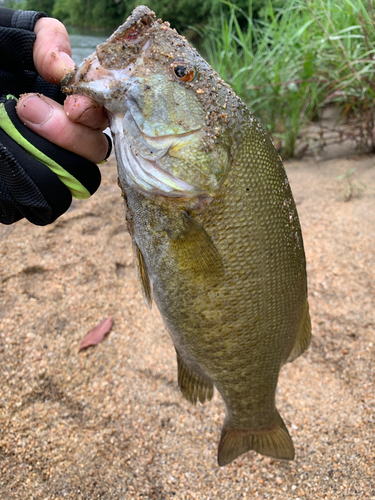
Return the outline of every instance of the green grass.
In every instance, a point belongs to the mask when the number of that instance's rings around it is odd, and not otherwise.
[[[282,149],[282,154],[286,158],[294,155],[298,138],[307,122],[318,118],[325,106],[332,104],[340,107],[343,117],[350,117],[360,122],[364,142],[375,151],[372,132],[374,126],[375,96],[375,26],[372,0],[287,0],[282,9],[274,10],[270,1],[262,20],[254,21],[251,16],[251,1],[248,14],[241,12],[247,19],[246,29],[241,29],[237,20],[238,9],[231,4],[231,16],[217,18],[204,32],[204,49],[209,62],[243,99],[261,121],[275,141]]]

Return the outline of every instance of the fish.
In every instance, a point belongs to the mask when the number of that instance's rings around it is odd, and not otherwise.
[[[276,407],[275,396],[280,370],[285,363],[294,360],[307,349],[311,338],[305,256],[300,223],[290,186],[281,158],[258,120],[229,86],[184,38],[145,6],[138,6],[120,27],[64,81],[65,93],[86,95],[102,105],[107,111],[115,148],[119,180],[125,204],[127,227],[132,239],[137,273],[144,300],[148,307],[156,303],[176,350],[179,387],[184,397],[193,404],[210,400],[216,387],[224,402],[226,412],[218,448],[218,465],[225,466],[249,450],[278,459],[292,460],[296,453],[287,428]]]

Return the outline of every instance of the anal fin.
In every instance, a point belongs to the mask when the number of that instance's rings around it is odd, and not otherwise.
[[[296,339],[295,344],[286,362],[291,362],[301,355],[304,351],[305,352],[309,345],[311,340],[311,321],[309,313],[309,306],[307,301],[306,301],[300,324],[300,328]]]
[[[146,266],[143,256],[137,244],[133,238],[133,245],[134,257],[136,265],[137,271],[138,281],[139,281],[143,297],[146,304],[151,310],[152,306],[152,292],[151,285]]]
[[[253,450],[263,455],[279,459],[292,460],[295,454],[292,440],[286,427],[280,415],[276,411],[275,423],[267,429],[253,430],[227,428],[224,424],[219,445],[218,454],[218,462],[220,466],[226,465],[235,459],[240,455],[250,450]]]
[[[178,383],[183,396],[189,401],[194,404],[196,404],[198,400],[203,403],[207,400],[211,400],[213,396],[213,384],[207,381],[185,364],[177,350],[176,349],[178,369]]]

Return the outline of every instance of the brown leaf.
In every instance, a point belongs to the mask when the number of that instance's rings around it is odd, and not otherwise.
[[[113,316],[109,316],[108,318],[102,321],[89,332],[82,340],[80,345],[79,352],[87,347],[99,344],[104,338],[107,333],[111,330],[113,323]]]

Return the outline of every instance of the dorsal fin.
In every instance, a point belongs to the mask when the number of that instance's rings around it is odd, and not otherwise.
[[[183,396],[189,401],[194,404],[196,404],[198,400],[203,403],[207,400],[211,400],[213,396],[213,384],[204,379],[192,369],[186,365],[176,349],[178,369],[178,383]]]
[[[306,299],[305,307],[301,319],[300,327],[295,343],[291,352],[286,362],[291,362],[299,356],[304,352],[305,352],[309,345],[311,340],[311,322],[309,312],[309,305]]]

